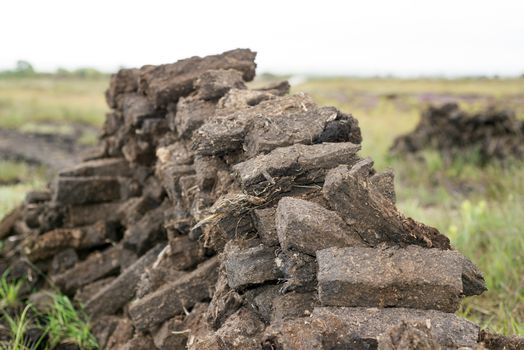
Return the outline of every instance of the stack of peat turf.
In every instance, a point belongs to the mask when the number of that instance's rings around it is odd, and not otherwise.
[[[434,149],[440,152],[447,158],[452,158],[462,155],[466,152],[473,152],[478,158],[478,160],[482,165],[494,160],[504,160],[511,158],[524,159],[524,121],[518,120],[513,111],[498,109],[491,107],[476,113],[468,113],[460,109],[456,103],[448,103],[440,106],[430,106],[423,112],[419,123],[415,130],[408,134],[396,138],[391,149],[392,153],[399,154],[417,153],[425,149]]]
[[[304,94],[287,95],[289,84],[282,83],[258,89],[248,89],[244,83],[255,77],[255,53],[248,50],[236,50],[204,58],[194,57],[171,64],[122,70],[112,77],[106,100],[112,109],[104,126],[98,153],[74,168],[63,170],[48,191],[29,193],[25,203],[0,223],[0,236],[7,240],[1,263],[15,275],[29,275],[31,291],[55,286],[85,306],[95,334],[103,349],[392,349],[455,349],[461,347],[479,347],[479,327],[455,315],[462,297],[479,294],[485,290],[482,275],[469,260],[450,247],[449,240],[435,229],[403,216],[396,208],[392,172],[375,172],[372,160],[358,157],[362,137],[356,119],[331,107],[320,107]],[[516,341],[491,335],[491,342]]]

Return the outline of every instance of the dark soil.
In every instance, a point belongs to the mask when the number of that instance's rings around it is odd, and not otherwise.
[[[56,172],[61,169],[71,166],[81,161],[82,157],[82,152],[86,151],[87,147],[77,143],[79,137],[86,131],[92,132],[91,127],[79,125],[75,125],[73,134],[67,135],[49,133],[45,134],[37,133],[26,133],[11,129],[0,129],[0,159],[26,162],[32,165],[43,165],[48,167]]]

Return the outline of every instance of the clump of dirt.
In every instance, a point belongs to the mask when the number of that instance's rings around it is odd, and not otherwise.
[[[394,154],[401,154],[416,153],[425,149],[436,149],[449,159],[469,153],[477,155],[480,164],[485,164],[494,160],[503,160],[514,157],[524,159],[524,121],[518,120],[512,111],[490,108],[480,112],[471,114],[461,110],[456,103],[447,103],[440,106],[430,106],[423,112],[420,122],[413,132],[399,137],[395,140],[391,150]]]
[[[486,289],[482,274],[468,259],[450,248],[449,240],[435,229],[402,215],[395,206],[394,173],[374,171],[372,160],[358,157],[362,139],[357,119],[334,108],[317,106],[306,94],[287,95],[290,84],[284,83],[250,91],[244,84],[255,76],[255,52],[240,49],[209,57],[194,57],[167,65],[122,70],[112,77],[106,100],[113,111],[107,116],[98,153],[78,165],[61,171],[49,191],[29,193],[25,203],[0,224],[0,238],[9,237],[1,260],[4,267],[24,261],[23,269],[32,275],[35,289],[57,288],[84,305],[100,345],[106,349],[377,349],[382,334],[390,334],[381,347],[424,342],[426,348],[439,346],[452,349],[477,346],[479,327],[454,315],[463,296],[478,295]]]
[[[27,132],[11,129],[0,129],[0,159],[25,162],[31,165],[43,165],[55,172],[78,163],[82,160],[81,154],[88,151],[88,147],[77,141],[86,133],[93,133],[92,128],[87,126],[75,125],[71,127],[71,132],[67,133],[53,133],[54,125],[47,125],[44,132]]]

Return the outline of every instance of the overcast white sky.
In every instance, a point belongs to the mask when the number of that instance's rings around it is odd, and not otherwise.
[[[519,75],[524,73],[524,0],[372,0],[264,1],[192,0],[173,1],[59,0],[1,0],[0,5],[0,69],[13,67],[17,59],[29,60],[38,70],[53,70],[58,67],[73,68],[89,66],[111,72],[121,66],[135,66],[172,62],[188,56],[212,54],[239,47],[248,47],[258,52],[258,72],[332,74],[460,75],[481,74]]]

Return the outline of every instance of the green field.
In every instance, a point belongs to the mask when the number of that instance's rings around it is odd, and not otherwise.
[[[449,163],[433,152],[423,153],[423,161],[393,158],[388,155],[388,149],[395,137],[414,129],[424,104],[451,99],[457,100],[463,108],[473,111],[492,104],[515,109],[519,118],[524,118],[524,79],[463,79],[459,80],[429,79],[406,80],[386,79],[316,78],[294,87],[292,91],[304,91],[311,94],[319,103],[333,105],[348,113],[352,113],[360,122],[364,138],[362,155],[372,157],[378,170],[392,167],[395,171],[398,207],[405,213],[420,221],[436,227],[451,238],[455,247],[473,260],[484,272],[489,291],[482,296],[465,299],[461,314],[493,330],[507,334],[516,333],[524,335],[524,169],[522,162],[503,167],[493,164],[481,169],[468,161],[468,155]],[[93,79],[62,78],[41,78],[0,78],[0,127],[23,129],[35,124],[52,123],[60,129],[72,122],[101,126],[106,110],[103,93],[109,81],[105,78]],[[12,162],[0,163],[0,180],[5,180],[23,171],[23,183],[0,187],[0,217],[17,204],[29,188],[43,185],[47,180],[36,171]]]
[[[27,128],[29,124],[56,122],[61,123],[78,123],[99,125],[104,121],[106,108],[103,93],[109,81],[105,78],[89,79],[48,77],[32,77],[28,78],[0,78],[0,128]]]

